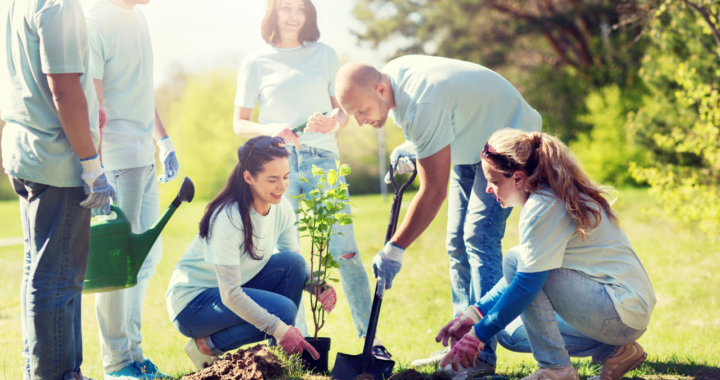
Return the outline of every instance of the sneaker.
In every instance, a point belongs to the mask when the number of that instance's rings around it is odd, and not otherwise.
[[[185,351],[193,363],[200,372],[205,368],[205,363],[208,366],[212,365],[220,357],[213,355],[208,355],[204,354],[198,349],[194,338],[190,338],[190,340],[186,343],[185,347]]]
[[[104,373],[104,380],[146,380],[157,379],[153,376],[144,372],[137,362],[133,362],[122,369],[111,373]]]
[[[160,372],[157,366],[153,364],[149,358],[145,358],[144,362],[141,363],[137,363],[139,368],[145,375],[147,379],[168,379],[172,378],[170,375]]]
[[[532,374],[528,376],[521,379],[522,380],[579,380],[578,372],[574,367],[567,375],[563,375],[551,369],[544,368],[540,368]]]
[[[414,367],[424,367],[429,365],[438,364],[441,362],[444,357],[449,351],[451,347],[446,347],[438,351],[431,353],[430,358],[418,359],[410,363]]]
[[[603,364],[600,376],[596,376],[588,379],[589,380],[620,380],[626,373],[639,367],[646,359],[647,355],[641,345],[634,341],[633,343],[623,346],[624,351],[619,355],[606,360]]]
[[[495,366],[489,363],[478,357],[475,360],[473,368],[466,368],[459,364],[458,365],[459,370],[457,371],[453,370],[451,363],[447,364],[442,370],[450,375],[454,377],[461,373],[466,372],[474,374],[491,375],[495,374]],[[440,362],[442,359],[440,357]]]
[[[372,348],[372,353],[375,358],[382,360],[386,360],[390,361],[392,357],[392,356],[389,352],[384,346],[380,345],[374,345]]]

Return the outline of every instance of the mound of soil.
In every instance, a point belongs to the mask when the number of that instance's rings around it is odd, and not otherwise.
[[[181,380],[266,380],[281,377],[283,372],[279,360],[275,354],[268,350],[265,345],[257,345],[246,350],[239,350],[233,354],[228,354],[221,358],[212,365],[196,373],[184,376]]]
[[[361,373],[361,374],[357,376],[352,380],[375,380],[373,375],[366,373]]]
[[[417,370],[413,369],[407,369],[403,371],[398,373],[397,373],[390,378],[390,379],[395,380],[423,380],[423,377]]]

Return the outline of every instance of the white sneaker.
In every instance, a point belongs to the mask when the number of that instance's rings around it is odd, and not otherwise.
[[[204,363],[208,366],[212,365],[220,357],[213,355],[208,355],[204,354],[198,349],[194,338],[190,338],[184,347],[185,351],[193,363],[200,372],[205,368]]]
[[[446,347],[438,351],[431,353],[430,357],[421,359],[414,360],[411,364],[414,367],[422,367],[435,364],[437,363],[439,365],[440,362],[449,351],[451,347]]]

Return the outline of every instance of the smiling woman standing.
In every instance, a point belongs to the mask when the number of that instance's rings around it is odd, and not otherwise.
[[[242,61],[238,76],[234,120],[234,130],[237,135],[248,138],[263,135],[283,137],[288,143],[287,149],[290,154],[290,183],[285,195],[297,195],[311,191],[311,186],[299,180],[313,177],[311,170],[314,165],[325,170],[334,169],[339,155],[335,133],[347,125],[349,118],[339,107],[334,95],[334,77],[340,65],[335,51],[330,47],[318,41],[320,34],[317,25],[317,12],[310,0],[269,0],[266,14],[262,23],[262,35],[268,45],[247,55]],[[330,252],[342,265],[339,271],[345,293],[348,299],[354,324],[360,337],[365,337],[370,314],[371,296],[367,274],[362,264],[355,240],[353,226],[349,225],[337,228],[343,234],[334,236],[330,244]],[[290,131],[292,127],[306,121],[308,125],[304,133],[299,136]],[[307,336],[304,314],[301,309],[296,325]],[[379,356],[390,356],[377,340],[373,352]],[[251,118],[255,106],[259,104],[259,123],[252,122]],[[299,207],[294,199],[289,198],[294,208]],[[351,214],[349,205],[344,212]],[[321,115],[325,112],[330,112],[327,116]]]

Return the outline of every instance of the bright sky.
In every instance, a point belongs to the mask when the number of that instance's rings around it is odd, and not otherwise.
[[[245,54],[264,45],[260,30],[260,24],[265,12],[266,0],[151,0],[148,5],[138,6],[145,14],[149,25],[153,46],[155,87],[159,86],[170,76],[175,65],[179,64],[189,71],[193,72],[220,66],[237,67]],[[357,39],[350,31],[362,31],[363,27],[352,15],[354,0],[312,0],[318,12],[318,23],[321,34],[321,41],[333,47],[342,61],[362,61],[381,67],[387,58],[395,50],[388,46],[379,51],[357,45]],[[85,8],[94,1],[105,0],[80,0]]]

